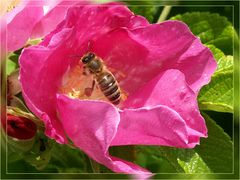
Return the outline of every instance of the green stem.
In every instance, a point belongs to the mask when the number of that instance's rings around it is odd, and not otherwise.
[[[100,165],[95,161],[90,158],[89,159],[93,172],[96,173],[100,173]]]
[[[171,10],[172,6],[164,6],[164,7],[161,14],[160,15],[159,20],[158,18],[158,23],[161,22],[165,21],[167,18]]]

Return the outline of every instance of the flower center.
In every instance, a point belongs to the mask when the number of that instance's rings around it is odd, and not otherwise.
[[[12,11],[18,4],[20,4],[21,1],[19,0],[3,0],[2,4],[1,2],[0,14],[1,16],[7,13],[8,12]]]
[[[108,98],[106,97],[99,87],[99,86],[96,80],[94,83],[94,75],[92,74],[85,74],[85,72],[84,68],[79,65],[77,65],[66,72],[63,78],[61,87],[59,89],[59,93],[65,94],[72,98],[76,98],[84,100],[101,100],[109,102]],[[121,90],[121,102],[125,100],[127,96],[125,92]]]

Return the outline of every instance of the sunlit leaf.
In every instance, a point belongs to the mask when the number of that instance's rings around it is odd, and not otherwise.
[[[228,135],[208,116],[204,114],[204,117],[206,121],[208,129],[208,138],[202,138],[200,145],[199,145],[193,149],[182,149],[170,147],[148,147],[140,146],[138,147],[139,151],[143,153],[147,156],[154,157],[152,160],[153,162],[157,162],[159,163],[164,161],[160,160],[163,158],[167,160],[171,166],[175,168],[176,172],[181,173],[228,173],[232,171],[232,167],[233,159],[232,155],[233,151],[233,145]],[[166,173],[163,168],[158,171],[160,173]],[[150,169],[154,172],[154,168]]]
[[[179,20],[185,22],[189,27],[194,34],[198,36],[204,44],[208,44],[209,45],[211,44],[222,50],[225,54],[232,55],[233,49],[233,42],[234,30],[232,24],[228,21],[226,17],[220,16],[219,14],[206,12],[190,12],[192,13],[187,13],[178,15],[171,18],[173,20]]]
[[[211,110],[223,112],[233,112],[233,72],[231,71],[228,71],[224,72],[220,72],[213,76],[210,83],[202,88],[199,95],[198,100],[200,109],[205,110]]]
[[[228,55],[227,57],[220,49],[219,49],[212,45],[208,45],[208,46],[212,52],[214,56],[215,60],[216,59],[218,66],[216,71],[214,75],[218,74],[217,73],[226,71],[233,70],[233,56]]]

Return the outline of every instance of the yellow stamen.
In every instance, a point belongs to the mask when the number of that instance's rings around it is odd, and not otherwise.
[[[94,77],[92,74],[86,75],[85,76],[83,72],[84,72],[83,68],[78,65],[73,68],[68,70],[65,74],[63,78],[61,87],[59,89],[59,93],[68,95],[68,96],[72,98],[76,98],[86,100],[101,100],[109,102],[109,100],[107,99],[103,93],[99,88],[96,82],[95,81],[95,85],[93,89],[92,88]],[[127,99],[128,94],[124,91],[121,88],[122,99],[123,101]]]
[[[8,12],[12,11],[21,1],[19,0],[1,0],[0,13],[1,16],[7,13]]]
[[[62,85],[59,90],[60,93],[67,94],[69,97],[81,99],[103,100],[107,101],[107,99],[101,91],[97,86],[96,84],[90,96],[87,93],[86,95],[86,90],[91,89],[93,81],[93,75],[83,75],[83,68],[79,66],[77,66],[71,69],[65,74]]]

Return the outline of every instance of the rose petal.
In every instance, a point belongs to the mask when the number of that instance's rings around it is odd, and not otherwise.
[[[136,15],[134,16],[132,16],[130,21],[128,27],[132,29],[141,27],[141,26],[143,27],[149,25],[149,23],[145,17]]]
[[[31,38],[37,38],[45,35],[50,32],[62,21],[63,21],[69,7],[80,2],[76,1],[64,0],[59,0],[55,2],[49,1],[46,2],[47,7],[49,8],[47,12],[41,19],[34,27],[32,31]],[[81,5],[82,4],[86,3],[84,1],[80,1]]]
[[[118,129],[117,133],[111,145],[115,146],[118,145],[159,145],[179,147],[188,147],[188,136],[185,122],[176,112],[166,106],[159,105],[151,108],[126,109],[121,112],[121,120]]]
[[[117,28],[122,27],[134,28],[137,26],[143,26],[148,24],[145,18],[138,16],[134,16],[132,12],[126,7],[116,2],[111,3],[107,3],[100,6],[96,4],[89,5],[85,5],[79,4],[73,8],[69,8],[68,13],[64,21],[52,32],[45,38],[41,45],[46,46],[48,45],[48,43],[53,36],[60,31],[65,28],[70,28],[75,27],[76,32],[74,40],[74,45],[72,48],[72,54],[81,56],[89,50],[90,51],[92,50],[92,46],[94,46],[94,42],[96,38],[113,30]],[[90,47],[88,47],[89,41],[90,43]],[[72,44],[73,42],[68,42]]]
[[[7,35],[7,50],[9,51],[13,51],[18,49],[24,46],[24,45],[30,36],[33,28],[34,26],[39,20],[43,15],[43,10],[42,6],[44,1],[40,2],[32,1],[28,0],[30,1],[24,1],[20,6],[16,8],[11,12],[6,14],[1,20],[2,21],[6,21],[6,25],[5,27],[1,27],[1,36]]]
[[[50,137],[55,138],[59,143],[67,142],[62,128],[57,116],[56,109],[56,93],[60,84],[61,84],[61,79],[69,64],[65,55],[63,54],[67,54],[68,49],[62,47],[68,45],[66,44],[61,45],[60,40],[67,39],[72,35],[72,29],[66,29],[60,33],[56,34],[49,44],[49,47],[54,47],[55,52],[49,48],[47,48],[40,46],[33,46],[24,50],[20,58],[20,80],[22,87],[22,92],[26,102],[31,111],[32,111],[39,117],[45,119],[46,130],[46,134]]]
[[[133,93],[161,72],[168,69],[178,69],[185,74],[187,82],[196,94],[201,87],[210,81],[210,77],[216,69],[216,63],[209,49],[203,46],[198,38],[192,34],[188,27],[184,23],[177,21],[167,21],[160,24],[155,24],[133,29],[121,28],[99,37],[94,43],[93,50],[101,57],[105,60],[108,66],[117,70],[126,75],[126,78],[120,83],[123,89],[130,93]]]
[[[121,122],[116,137],[114,141],[114,145],[129,144],[137,144],[162,145],[182,147],[193,147],[199,143],[199,137],[207,137],[207,132],[206,125],[198,109],[195,93],[186,85],[184,74],[177,70],[167,70],[148,83],[136,93],[128,98],[125,104],[125,108],[121,114]],[[179,135],[178,132],[184,133]],[[131,132],[131,134],[127,134],[127,132]]]
[[[108,150],[112,140],[115,136],[120,119],[119,113],[115,107],[108,103],[96,101],[84,101],[76,99],[71,99],[64,95],[58,95],[58,108],[61,121],[68,136],[74,143],[78,147],[82,150],[92,158],[99,163],[103,164],[107,167],[115,172],[126,173],[146,173],[149,172],[140,167],[132,163],[110,156]]]

